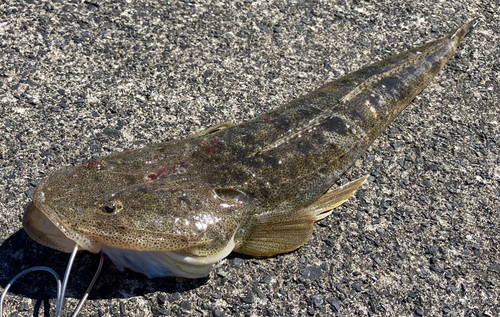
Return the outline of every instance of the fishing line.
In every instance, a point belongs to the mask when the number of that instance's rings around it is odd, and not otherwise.
[[[56,317],[58,317],[61,315],[64,298],[68,280],[71,269],[78,250],[78,244],[75,244],[75,246],[71,254],[65,273],[62,286],[62,292],[61,296],[57,298],[56,311]]]
[[[0,297],[0,317],[2,317],[3,313],[3,302],[6,295],[9,289],[15,281],[26,274],[27,274],[34,271],[45,271],[50,273],[55,277],[57,285],[57,297],[58,299],[61,295],[61,280],[56,272],[52,269],[48,267],[42,266],[36,266],[38,267],[33,267],[25,270],[21,272],[12,279],[6,286]]]
[[[103,253],[100,253],[100,261],[98,267],[94,276],[86,291],[84,295],[77,306],[71,317],[76,317],[85,302],[99,275],[101,271],[103,265],[104,259]]]
[[[44,266],[38,266],[27,269],[19,273],[12,279],[8,283],[0,296],[0,317],[3,317],[3,302],[9,289],[16,280],[29,273],[35,271],[45,271],[51,273],[55,277],[57,285],[56,310],[56,317],[60,317],[61,315],[64,302],[64,297],[72,265],[75,259],[78,249],[78,245],[76,244],[71,254],[65,273],[63,281],[62,281],[57,273],[51,268]],[[103,265],[103,256],[101,252],[100,261],[97,270],[92,280],[72,315],[72,317],[76,317],[80,311],[96,281],[99,275]]]

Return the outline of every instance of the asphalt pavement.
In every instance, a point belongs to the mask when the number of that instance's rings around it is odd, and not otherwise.
[[[494,0],[413,1],[159,1],[24,1],[0,0],[0,291],[20,270],[37,265],[49,265],[62,275],[69,255],[43,247],[29,238],[21,227],[22,215],[38,181],[60,167],[84,163],[93,158],[162,141],[183,138],[219,122],[241,123],[373,61],[443,36],[477,15],[485,19],[464,41],[439,76],[430,84],[342,178],[337,185],[370,173],[369,180],[356,195],[327,218],[316,224],[313,236],[305,246],[289,254],[259,259],[234,254],[206,279],[150,278],[128,271],[120,273],[106,265],[81,314],[86,316],[500,316],[500,29],[500,4]],[[40,272],[21,279],[4,302],[7,316],[50,316],[55,306],[55,284],[51,276]],[[86,252],[78,254],[68,289],[68,306],[72,311],[91,278],[99,257]]]

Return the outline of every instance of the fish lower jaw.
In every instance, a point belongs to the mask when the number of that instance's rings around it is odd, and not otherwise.
[[[30,204],[25,213],[23,221],[23,226],[28,235],[37,242],[48,247],[70,254],[77,243],[80,249],[94,253],[99,253],[101,249],[101,244],[92,240],[84,235],[67,228],[63,227],[57,223],[53,223],[35,204]]]
[[[94,241],[87,237],[76,232],[67,232],[66,235],[79,246],[79,249],[89,251],[89,252],[97,254],[101,251],[102,247],[101,243],[97,242]]]

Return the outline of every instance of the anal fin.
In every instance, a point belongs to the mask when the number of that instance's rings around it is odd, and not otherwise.
[[[350,182],[323,195],[311,204],[304,208],[315,215],[317,221],[325,218],[331,214],[333,210],[342,204],[351,197],[360,186],[365,182],[369,175],[367,175],[356,180]]]

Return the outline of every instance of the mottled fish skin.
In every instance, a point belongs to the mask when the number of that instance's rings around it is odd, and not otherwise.
[[[219,253],[234,239],[235,251],[257,256],[277,254],[298,248],[309,239],[315,218],[311,215],[303,215],[298,212],[322,196],[371,144],[374,140],[436,75],[452,55],[462,39],[476,24],[474,19],[448,36],[372,64],[329,83],[312,92],[255,119],[239,125],[178,141],[151,145],[137,150],[117,153],[92,161],[85,165],[57,171],[41,181],[34,194],[34,204],[60,231],[84,248],[96,253],[102,248],[117,248],[144,251],[174,251],[196,257],[212,256]],[[286,236],[287,246],[282,248],[270,247],[260,252],[245,244],[252,239],[254,225],[269,218],[293,224],[292,229],[302,230],[295,220],[300,218],[306,228],[306,233],[296,237]],[[33,228],[33,220],[28,213],[24,221],[26,230],[35,240],[67,252],[70,248],[47,242]]]

